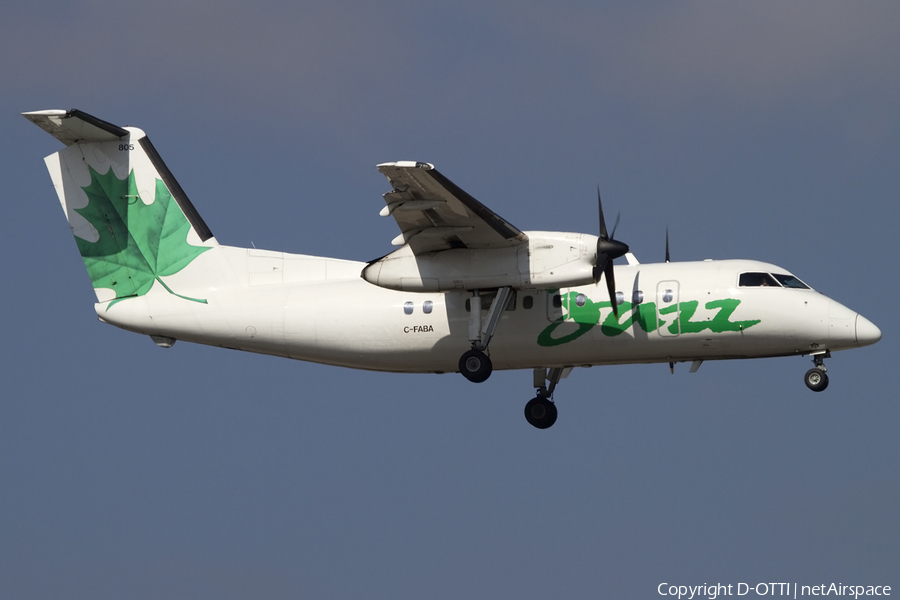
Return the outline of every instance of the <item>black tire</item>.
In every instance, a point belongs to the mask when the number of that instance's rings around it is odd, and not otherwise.
[[[483,352],[479,350],[473,349],[464,353],[459,360],[459,370],[462,375],[471,382],[478,383],[486,381],[490,376],[492,372],[492,364],[490,358]]]
[[[558,412],[554,403],[545,398],[538,396],[529,401],[525,407],[525,417],[529,424],[539,429],[546,429],[552,426],[557,420]]]
[[[819,368],[813,368],[806,372],[804,379],[806,386],[813,391],[820,392],[826,389],[829,382],[827,374]]]

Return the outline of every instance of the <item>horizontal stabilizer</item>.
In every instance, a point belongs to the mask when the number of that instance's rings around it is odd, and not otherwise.
[[[127,130],[97,118],[76,109],[68,110],[46,110],[21,113],[28,119],[46,131],[67,146],[83,142],[106,142],[118,140],[129,135]]]

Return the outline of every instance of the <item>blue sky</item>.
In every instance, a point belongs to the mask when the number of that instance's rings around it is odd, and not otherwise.
[[[892,3],[463,2],[442,6],[414,2],[244,3],[12,3],[0,22],[0,128],[6,218],[0,220],[4,290],[3,398],[0,402],[0,596],[14,598],[439,598],[654,597],[658,585],[779,581],[900,586],[900,470],[893,338],[898,330],[896,262],[900,143],[900,7]],[[881,343],[829,359],[830,388],[814,395],[802,383],[806,357],[704,364],[696,375],[658,365],[577,369],[556,391],[561,418],[548,432],[531,429],[520,414],[532,392],[530,372],[499,372],[477,387],[457,375],[409,376],[359,372],[184,344],[163,351],[144,338],[97,323],[90,285],[41,159],[60,145],[17,114],[26,110],[75,107],[117,124],[143,127],[221,243],[367,260],[388,252],[397,225],[377,216],[387,184],[374,165],[391,160],[425,160],[519,228],[594,232],[596,185],[601,185],[608,214],[623,213],[618,235],[644,263],[662,259],[667,226],[674,259],[754,258],[778,264],[875,322],[885,334]]]

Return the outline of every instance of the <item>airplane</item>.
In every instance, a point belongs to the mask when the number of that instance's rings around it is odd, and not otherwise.
[[[803,378],[808,388],[819,393],[829,385],[824,362],[835,351],[866,346],[881,340],[881,331],[868,319],[820,293],[782,267],[753,260],[670,261],[667,232],[665,263],[643,264],[607,229],[598,189],[599,234],[519,230],[449,180],[429,163],[408,160],[377,165],[390,184],[380,215],[394,218],[400,230],[388,255],[365,262],[220,245],[141,128],[121,127],[74,109],[27,112],[22,115],[66,145],[44,160],[96,293],[95,310],[101,322],[150,337],[158,345],[168,349],[178,340],[358,369],[414,373],[460,373],[472,383],[486,382],[494,369],[532,369],[535,395],[525,406],[526,421],[541,430],[557,422],[554,389],[575,367],[601,365],[691,362],[690,373],[711,360],[808,355],[814,362]],[[614,261],[624,257],[627,263],[614,268]]]

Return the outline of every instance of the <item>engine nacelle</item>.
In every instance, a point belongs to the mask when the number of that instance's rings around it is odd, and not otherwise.
[[[528,238],[527,242],[506,248],[488,249],[457,248],[415,255],[408,244],[363,268],[361,276],[370,283],[393,290],[419,292],[437,292],[508,287],[519,289],[555,289],[587,284],[593,281],[592,271],[596,255],[597,237],[587,234],[548,232],[525,232]]]

